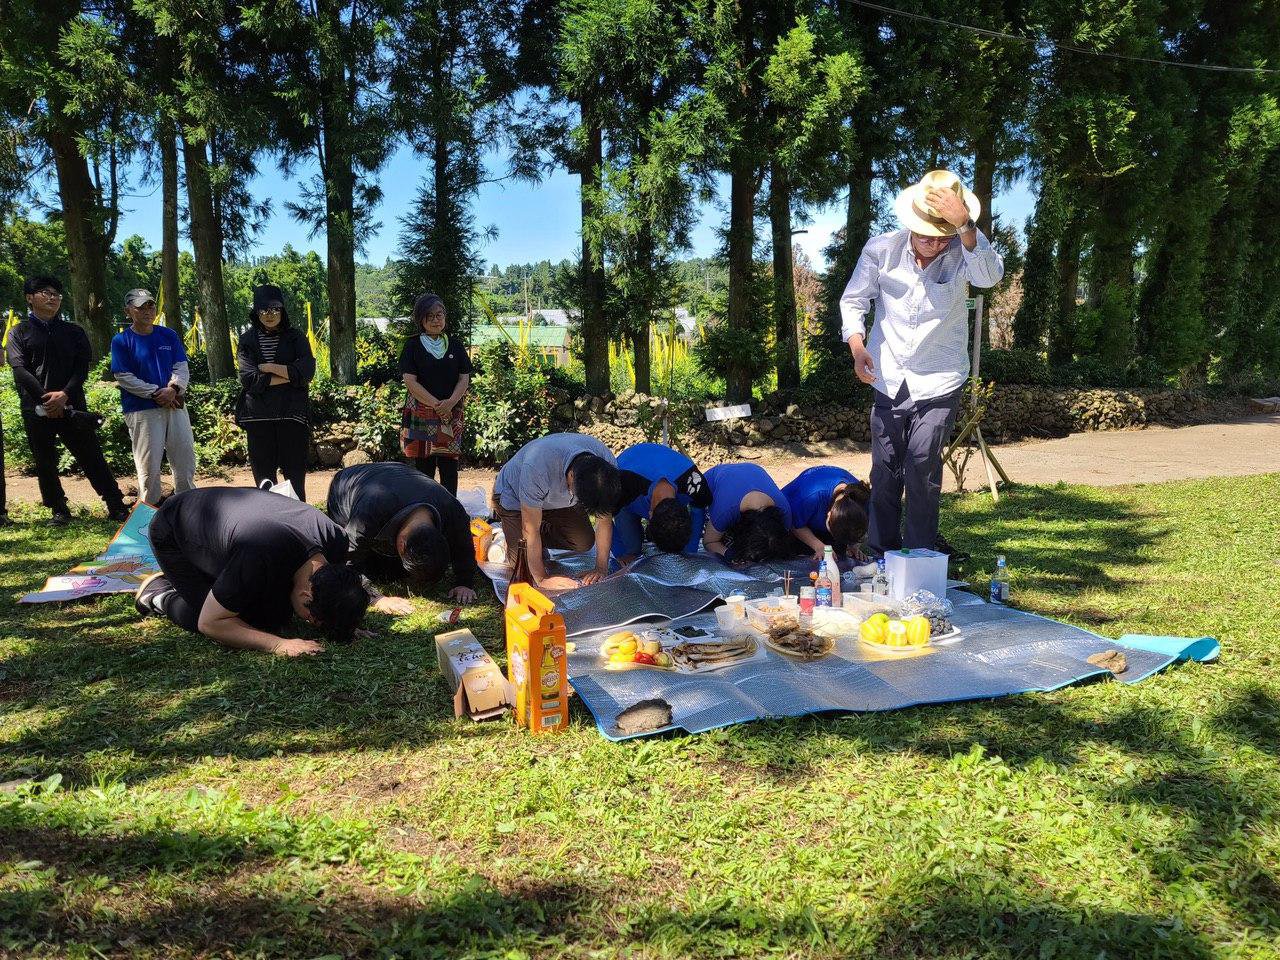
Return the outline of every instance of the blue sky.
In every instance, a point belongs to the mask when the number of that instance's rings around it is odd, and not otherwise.
[[[508,180],[483,186],[476,204],[477,224],[482,227],[495,226],[499,235],[481,251],[486,262],[503,265],[548,259],[554,262],[577,255],[580,224],[577,177],[560,170],[538,184]],[[360,258],[378,265],[397,252],[400,219],[410,208],[426,166],[406,148],[395,153],[378,176],[384,196],[375,217],[382,225]],[[296,249],[324,251],[323,235],[308,240],[306,229],[290,218],[284,202],[299,199],[298,176],[285,179],[273,165],[263,166],[250,187],[255,197],[270,197],[273,212],[255,244],[254,255],[269,255],[290,242]],[[134,197],[127,201],[119,235],[141,234],[153,248],[159,246],[161,231],[161,199],[159,191],[135,184]],[[829,209],[812,211],[806,232],[794,239],[816,265],[825,265],[821,252],[844,217],[842,203]],[[700,210],[700,222],[693,236],[693,255],[708,256],[715,252],[719,243],[718,231],[727,216],[723,207],[711,203]],[[1021,228],[1035,201],[1026,184],[1020,183],[996,200],[995,211]],[[495,153],[487,158],[490,177],[505,174],[505,157]]]

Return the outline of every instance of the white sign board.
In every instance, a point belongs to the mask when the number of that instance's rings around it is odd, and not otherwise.
[[[750,404],[739,404],[730,406],[705,409],[706,421],[711,422],[748,417],[752,414]]]

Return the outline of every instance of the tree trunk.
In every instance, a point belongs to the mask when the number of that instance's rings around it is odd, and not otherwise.
[[[580,105],[582,121],[586,135],[586,144],[579,173],[581,177],[580,200],[582,223],[582,312],[581,329],[583,338],[586,393],[590,395],[603,395],[610,390],[609,345],[605,317],[605,279],[602,248],[599,243],[591,241],[589,225],[596,215],[597,198],[602,187],[603,145],[602,128],[592,115],[592,103],[585,99]]]
[[[177,134],[175,125],[170,117],[161,117],[159,124],[159,138],[162,178],[162,264],[159,297],[163,304],[166,324],[182,338],[184,333],[184,322],[180,299],[178,261],[179,255]]]
[[[728,328],[736,335],[751,338],[751,291],[754,269],[753,261],[756,169],[747,147],[735,147],[731,170],[730,201],[730,219],[728,237],[728,291],[726,321]],[[752,391],[751,371],[741,361],[731,360],[725,372],[726,398],[730,403],[741,403],[750,400]]]
[[[112,320],[107,308],[105,264],[107,252],[100,209],[95,201],[95,193],[86,160],[80,152],[75,137],[65,131],[57,130],[49,133],[47,139],[55,160],[69,261],[72,308],[75,320],[86,330],[95,360],[107,353],[113,333]]]
[[[790,391],[799,387],[801,377],[797,336],[797,314],[793,266],[791,205],[791,186],[788,172],[776,160],[771,163],[770,179],[769,210],[772,234],[773,284],[773,312],[775,336],[775,359],[777,375],[777,386],[780,391]]]
[[[850,175],[845,229],[846,233],[841,264],[847,280],[870,236],[874,215],[873,183],[874,179],[870,151],[864,148]]]
[[[328,173],[326,186],[327,208],[327,286],[329,302],[329,337],[330,375],[338,384],[349,385],[356,381],[355,339],[355,292],[354,191],[355,177],[352,157],[331,148],[328,154]]]
[[[183,150],[187,187],[190,236],[194,250],[202,328],[211,381],[235,377],[235,361],[232,352],[223,286],[221,225],[215,214],[206,145],[183,136]]]
[[[1067,211],[1058,248],[1055,269],[1058,281],[1057,306],[1051,316],[1051,324],[1048,334],[1048,351],[1050,364],[1056,365],[1071,363],[1075,349],[1076,299],[1079,280],[1080,252],[1083,228],[1080,212],[1072,209]]]
[[[989,126],[980,132],[975,145],[974,179],[973,190],[982,207],[976,222],[978,228],[985,237],[991,239],[993,218],[992,207],[996,162],[995,145],[996,131]],[[986,298],[988,308],[985,312],[983,337],[986,344],[993,344],[991,311],[989,308],[991,297],[989,293]]]
[[[650,327],[648,322],[642,322],[638,317],[632,333],[631,341],[634,365],[634,388],[637,393],[646,394],[652,394],[651,349]]]
[[[756,103],[758,86],[754,78],[757,71],[755,35],[755,8],[753,0],[737,0],[735,24],[737,87],[729,115],[739,124],[740,132],[729,158],[730,190],[730,214],[727,240],[728,280],[726,323],[731,336],[754,341],[751,294],[754,277],[755,208],[758,166],[754,154],[759,121]],[[752,389],[752,373],[743,356],[735,355],[728,363],[725,370],[726,398],[730,403],[741,403],[750,400]]]
[[[658,292],[657,269],[654,259],[654,243],[652,226],[647,220],[639,225],[637,233],[635,270],[640,276],[635,279],[642,280],[638,285],[640,295],[633,300],[634,312],[629,324],[633,358],[634,388],[637,393],[652,394],[651,351],[651,339],[650,332],[654,317],[659,306],[657,299]]]

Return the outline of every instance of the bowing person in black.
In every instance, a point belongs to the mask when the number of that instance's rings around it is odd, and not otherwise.
[[[452,566],[453,586],[447,596],[461,604],[475,599],[474,583],[478,568],[474,556],[469,517],[464,507],[445,487],[404,463],[385,462],[357,465],[338,471],[329,488],[327,511],[330,519],[344,528],[351,547],[349,562],[366,572],[395,579],[405,577],[420,588],[432,585],[443,577],[446,567]],[[409,604],[398,598],[381,598],[385,601]],[[386,607],[384,613],[410,612]]]
[[[150,522],[149,535],[161,572],[145,580],[134,602],[141,613],[164,615],[182,628],[205,635],[225,646],[291,656],[322,652],[322,645],[314,641],[281,636],[294,615],[322,629],[332,642],[349,643],[371,602],[359,574],[346,564],[349,546],[344,531],[316,508],[272,492],[254,489],[206,488],[177,493],[165,501]]]

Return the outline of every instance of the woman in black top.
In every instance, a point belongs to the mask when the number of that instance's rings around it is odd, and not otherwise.
[[[400,360],[400,368],[408,394],[402,413],[402,447],[405,457],[427,476],[434,477],[438,468],[440,483],[451,493],[456,495],[458,482],[458,461],[462,452],[464,401],[473,368],[464,345],[445,334],[446,312],[442,299],[434,294],[425,294],[416,301],[413,311],[414,324],[420,334],[406,341]]]
[[[305,334],[292,327],[283,304],[283,293],[277,286],[265,285],[254,288],[250,328],[240,337],[237,350],[238,373],[242,388],[236,407],[236,422],[246,430],[249,460],[256,484],[261,485],[264,480],[277,481],[277,471],[290,482],[299,499],[306,502],[305,482],[310,440],[308,387],[315,374],[316,363]]]

